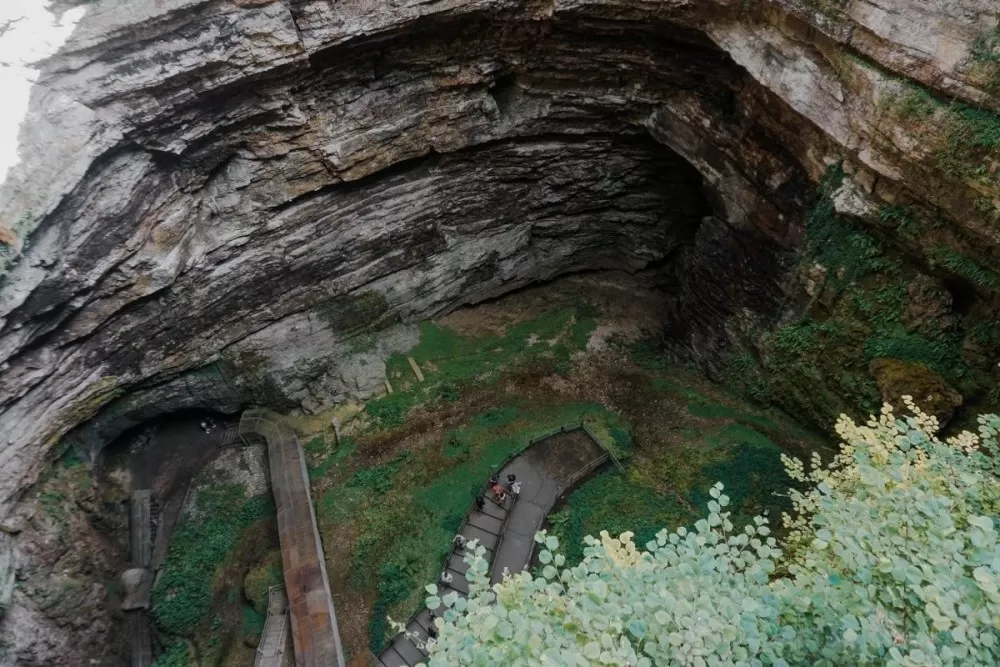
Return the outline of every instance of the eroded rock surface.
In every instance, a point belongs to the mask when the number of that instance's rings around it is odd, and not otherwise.
[[[962,298],[954,309],[987,317],[998,311],[995,286],[970,268],[1000,265],[1000,160],[987,132],[997,120],[1000,67],[984,49],[1000,21],[994,0],[663,0],[476,0],[367,2],[359,0],[95,0],[64,50],[47,62],[22,134],[23,162],[0,192],[0,453],[0,508],[7,513],[62,439],[93,453],[125,429],[155,415],[195,405],[230,411],[251,400],[318,410],[346,395],[371,393],[377,384],[379,355],[406,347],[408,323],[560,274],[585,269],[659,267],[672,287],[670,321],[677,350],[717,371],[732,345],[806,311],[833,311],[839,267],[798,267],[816,183],[828,166],[843,159],[846,179],[833,201],[838,214],[864,222],[937,283],[912,294],[906,322],[926,331],[949,297],[923,298],[949,284]],[[889,207],[904,204],[935,223],[924,236],[909,234]],[[964,346],[984,367],[999,342],[983,336]],[[394,331],[359,356],[353,340],[371,331]],[[64,664],[82,664],[94,647],[81,641]],[[960,248],[974,264],[964,264],[939,248]]]

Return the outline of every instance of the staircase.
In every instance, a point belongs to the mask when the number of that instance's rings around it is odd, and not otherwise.
[[[255,667],[281,667],[285,650],[289,621],[287,611],[287,600],[282,586],[273,586],[269,589],[268,600],[268,611],[263,632],[258,647],[255,662]]]

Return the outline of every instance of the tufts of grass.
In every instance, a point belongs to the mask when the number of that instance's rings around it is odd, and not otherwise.
[[[819,186],[819,199],[808,215],[806,221],[807,249],[805,258],[831,268],[833,284],[841,286],[860,279],[869,274],[886,268],[885,250],[880,241],[836,213],[832,197],[842,184],[844,176],[842,165],[838,163],[827,171]]]
[[[402,619],[419,610],[423,599],[422,584],[436,579],[440,563],[450,547],[455,531],[487,478],[510,456],[524,449],[532,439],[562,426],[577,424],[587,419],[610,445],[622,449],[632,446],[629,429],[617,416],[598,404],[570,404],[528,408],[516,405],[498,406],[469,420],[463,427],[452,431],[440,445],[417,449],[375,469],[339,469],[338,476],[346,480],[325,490],[317,500],[317,516],[323,535],[336,535],[347,531],[357,535],[347,561],[351,585],[376,598],[376,608],[369,620],[370,644],[376,652],[388,638],[385,614]]]
[[[176,640],[169,644],[164,651],[156,658],[151,667],[188,667],[194,663],[192,659],[190,648],[187,642],[182,640]]]
[[[688,405],[688,411],[698,417],[714,419],[730,419],[756,425],[766,429],[777,429],[777,424],[770,418],[762,415],[752,414],[720,404],[706,401],[704,402],[693,402]]]
[[[152,592],[153,616],[159,628],[173,636],[190,636],[198,624],[202,622],[211,607],[213,591],[212,580],[217,569],[224,564],[238,542],[241,533],[255,522],[273,515],[274,511],[273,500],[270,495],[245,498],[245,488],[239,484],[223,484],[201,488],[198,494],[195,513],[184,516],[176,528],[158,581]]]
[[[353,438],[346,436],[342,436],[336,450],[322,458],[314,465],[309,468],[308,472],[310,480],[320,479],[326,476],[331,470],[339,467],[356,449],[356,443]]]
[[[374,604],[369,622],[369,644],[372,651],[377,655],[385,648],[389,634],[388,617],[389,612],[392,607],[410,596],[412,585],[411,577],[405,568],[394,562],[385,564],[379,572],[378,596]]]
[[[493,380],[502,370],[547,357],[554,359],[558,370],[568,371],[571,354],[585,347],[596,325],[593,309],[581,305],[561,309],[511,327],[501,335],[464,336],[440,324],[429,322],[420,323],[421,342],[408,353],[422,368],[426,382],[417,384],[405,355],[395,354],[387,362],[387,373],[395,392],[371,401],[364,408],[374,429],[391,430],[402,425],[410,409],[419,404],[434,400],[453,401],[460,397],[462,385]]]
[[[776,495],[786,490],[790,482],[780,461],[780,449],[768,436],[744,424],[731,423],[706,431],[691,431],[688,442],[679,450],[667,451],[641,467],[628,469],[624,475],[612,469],[585,482],[569,496],[561,509],[549,517],[552,532],[558,537],[570,564],[577,564],[583,557],[583,537],[606,530],[613,535],[632,530],[637,545],[645,545],[664,527],[670,529],[693,522],[704,513],[709,499],[708,490],[715,481],[722,481],[732,501],[732,509],[736,524],[744,523],[756,514],[765,512],[775,516],[787,509],[787,498]]]
[[[1000,290],[1000,273],[984,266],[975,260],[950,248],[944,247],[937,247],[932,252],[932,257],[940,264],[977,285],[991,289]]]
[[[756,357],[748,351],[736,351],[730,352],[723,360],[723,380],[725,384],[733,389],[740,395],[744,396],[757,403],[766,404],[772,400],[772,392],[766,378]]]
[[[882,221],[894,225],[896,231],[903,235],[911,238],[917,236],[921,226],[921,224],[915,213],[907,207],[899,205],[885,205],[879,209],[879,217]]]
[[[635,342],[631,345],[629,350],[632,361],[645,371],[650,372],[665,371],[668,367],[668,361],[654,341],[648,339],[644,339]]]
[[[615,470],[608,470],[585,482],[570,495],[563,509],[549,517],[551,532],[559,538],[561,547],[569,565],[575,565],[583,559],[583,538],[587,535],[598,535],[603,529],[614,535],[627,531],[633,532],[636,543],[642,545],[655,538],[655,534],[664,527],[675,527],[689,522],[697,517],[676,499],[638,481],[630,474],[622,474]]]
[[[966,376],[969,371],[961,355],[961,337],[954,335],[931,339],[918,334],[909,332],[901,327],[895,331],[877,333],[864,342],[864,354],[866,359],[887,357],[920,363],[943,376],[952,378]]]
[[[691,505],[700,509],[706,507],[710,497],[708,492],[710,485],[718,481],[724,484],[726,494],[730,497],[733,515],[732,519],[735,526],[741,526],[751,521],[758,514],[767,515],[775,522],[783,512],[790,511],[792,507],[786,491],[795,483],[788,476],[780,459],[780,449],[771,441],[755,431],[751,434],[735,432],[726,435],[731,439],[726,455],[702,468],[702,482],[688,492],[688,498]]]
[[[242,631],[245,636],[260,636],[264,629],[266,618],[266,614],[257,611],[253,606],[246,605],[242,607],[243,613],[243,624]]]
[[[246,598],[258,613],[265,614],[267,610],[269,591],[271,586],[283,584],[283,576],[281,556],[280,550],[276,549],[267,554],[263,561],[252,568],[244,577],[243,590]],[[239,592],[236,588],[231,590],[229,602],[234,603]]]

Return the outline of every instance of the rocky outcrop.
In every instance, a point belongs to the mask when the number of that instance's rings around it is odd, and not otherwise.
[[[375,9],[364,3],[181,1],[139,3],[94,2],[66,47],[48,62],[32,102],[39,115],[23,128],[24,162],[4,187],[2,222],[12,240],[0,302],[2,463],[9,472],[0,490],[7,503],[32,478],[50,445],[126,392],[134,395],[100,431],[100,440],[150,414],[148,405],[173,394],[182,375],[241,354],[270,365],[249,343],[256,335],[287,340],[287,352],[323,328],[328,350],[348,331],[323,316],[366,294],[378,302],[373,322],[410,321],[566,271],[606,267],[640,268],[686,248],[676,313],[692,349],[709,359],[720,346],[720,324],[733,313],[753,312],[770,322],[789,297],[789,280],[814,182],[828,163],[845,154],[862,194],[876,202],[912,198],[976,243],[981,256],[996,252],[995,179],[942,173],[918,128],[887,121],[887,110],[916,85],[990,109],[990,63],[977,51],[998,20],[989,0],[913,2],[735,2],[401,2]],[[235,383],[164,404],[231,405],[247,395]],[[993,156],[981,145],[982,166],[992,175]]]
[[[913,295],[906,316],[914,331],[934,331],[935,302],[984,322],[998,312],[1000,225],[997,12],[994,0],[661,0],[469,0],[330,3],[326,0],[96,0],[60,53],[46,62],[22,136],[22,163],[0,191],[0,467],[0,506],[4,513],[41,470],[54,444],[67,437],[94,452],[123,430],[159,413],[193,406],[232,409],[249,400],[319,409],[348,393],[371,392],[382,355],[407,346],[406,323],[573,270],[658,267],[672,289],[670,320],[676,350],[719,374],[732,367],[731,350],[744,349],[764,365],[751,373],[770,372],[763,334],[806,313],[825,317],[835,311],[844,265],[819,257],[802,266],[816,184],[830,165],[842,161],[844,176],[830,213],[864,225],[913,271],[932,278],[935,286]],[[1000,344],[987,336],[959,343],[983,366]],[[353,338],[375,330],[375,352],[359,360]],[[797,406],[788,396],[801,377],[770,397]],[[801,375],[811,387],[834,372]],[[857,358],[859,342],[837,342]],[[923,298],[941,288],[957,298]]]

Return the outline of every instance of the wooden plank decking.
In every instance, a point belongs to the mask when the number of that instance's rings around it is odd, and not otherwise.
[[[345,667],[337,623],[311,496],[304,454],[296,434],[279,416],[264,410],[249,410],[241,417],[239,435],[245,439],[261,435],[267,442],[272,488],[275,499],[285,587],[288,600],[296,667]]]

